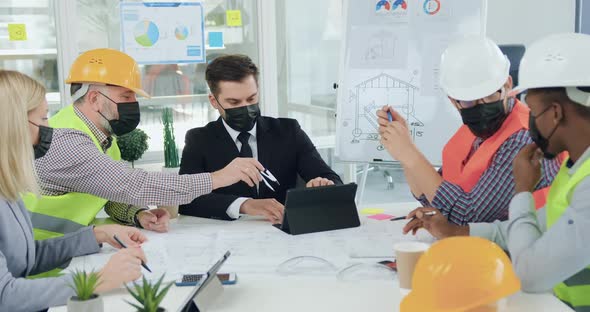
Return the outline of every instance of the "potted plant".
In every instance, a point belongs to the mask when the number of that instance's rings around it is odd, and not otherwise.
[[[166,310],[159,306],[165,296],[173,283],[170,283],[160,290],[164,276],[163,274],[155,284],[153,284],[146,279],[144,275],[142,279],[142,284],[140,285],[133,283],[133,289],[129,288],[127,285],[125,286],[129,293],[137,300],[139,304],[137,304],[127,301],[131,305],[139,312],[162,312]]]
[[[148,136],[142,129],[137,128],[130,132],[130,133],[117,137],[117,142],[121,152],[121,158],[126,161],[131,162],[132,167],[134,167],[134,162],[140,159],[148,148]]]
[[[173,125],[174,121],[173,110],[170,108],[164,108],[162,112],[162,119],[164,135],[164,164],[163,171],[178,174],[179,170],[180,164],[178,153],[178,149],[175,140],[174,131],[174,127]],[[158,206],[158,208],[162,208],[168,210],[171,218],[176,218],[178,215],[178,205],[174,206]]]
[[[67,310],[70,312],[100,312],[104,311],[104,307],[102,297],[94,293],[99,284],[99,273],[93,271],[87,274],[84,270],[76,270],[73,275],[73,284],[69,284],[71,288],[73,288],[76,294],[67,300]]]
[[[175,168],[173,169],[164,171],[173,171],[177,172],[180,165],[178,153],[178,149],[175,140],[174,131],[174,127],[173,125],[174,121],[173,112],[171,108],[164,108],[162,112],[162,121],[164,128],[164,159],[165,163],[164,168]]]

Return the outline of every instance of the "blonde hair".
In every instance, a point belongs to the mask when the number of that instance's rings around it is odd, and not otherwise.
[[[28,125],[28,112],[41,104],[45,98],[45,89],[43,85],[26,75],[15,71],[0,70],[0,188],[0,195],[8,200],[17,201],[21,193],[30,192],[37,194],[38,190],[34,168],[34,155]]]

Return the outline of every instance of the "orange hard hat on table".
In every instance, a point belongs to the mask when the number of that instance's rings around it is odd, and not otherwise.
[[[483,238],[463,236],[447,238],[433,244],[421,257],[415,268],[412,283],[412,291],[402,300],[400,308],[402,312],[413,311],[443,311],[447,312],[464,311],[495,302],[520,290],[520,282],[514,271],[510,260],[504,251],[496,244]]]
[[[131,90],[137,94],[144,97],[150,97],[149,94],[142,89],[140,69],[135,60],[130,56],[120,51],[112,49],[102,48],[87,51],[78,56],[72,65],[66,83],[70,84],[74,83],[91,84],[95,83],[100,84],[113,85],[123,87]]]

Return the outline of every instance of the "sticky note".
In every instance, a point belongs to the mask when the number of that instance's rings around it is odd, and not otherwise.
[[[212,48],[220,48],[224,47],[223,36],[223,32],[209,32],[209,46]]]
[[[361,210],[361,214],[367,215],[371,215],[383,213],[384,211],[384,209],[366,208]]]
[[[242,22],[241,11],[239,10],[227,10],[226,13],[226,25],[229,26],[242,26]]]
[[[27,37],[26,28],[25,24],[8,24],[8,28],[9,40],[14,41],[23,41],[27,40]]]
[[[368,218],[381,221],[382,220],[388,220],[394,217],[392,215],[384,214],[379,213],[381,214],[377,214],[369,216],[368,217]]]

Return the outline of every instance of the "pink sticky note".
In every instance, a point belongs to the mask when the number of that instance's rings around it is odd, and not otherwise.
[[[368,218],[376,220],[388,220],[394,217],[392,215],[384,214],[376,214],[374,215],[368,216]]]

